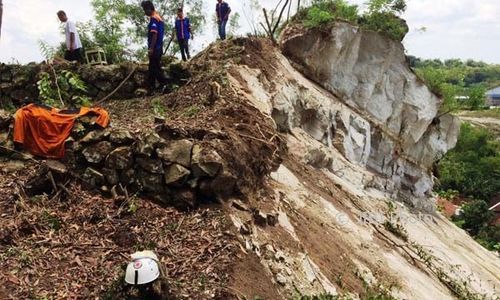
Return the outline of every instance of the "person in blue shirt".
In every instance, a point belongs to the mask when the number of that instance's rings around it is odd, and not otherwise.
[[[161,60],[163,53],[164,24],[162,17],[156,12],[153,3],[150,1],[142,1],[141,5],[146,16],[150,17],[150,21],[148,27],[148,46],[149,68],[149,77],[148,81],[150,88],[149,94],[153,92],[156,86],[156,81],[158,81],[162,87],[162,92],[166,92],[168,80],[165,76],[161,67]]]
[[[191,31],[191,27],[189,19],[184,17],[183,10],[182,8],[179,8],[177,12],[177,17],[175,21],[175,28],[177,40],[180,48],[182,59],[183,61],[187,61],[190,57],[188,42],[190,38],[193,39],[193,35]]]
[[[216,13],[219,32],[219,36],[221,40],[225,40],[226,38],[226,27],[229,17],[231,10],[228,4],[222,0],[217,0],[216,9]]]

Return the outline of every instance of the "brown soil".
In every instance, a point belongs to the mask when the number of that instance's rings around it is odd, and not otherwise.
[[[22,189],[40,164],[30,161],[22,171],[3,174],[0,179],[0,280],[5,283],[0,290],[0,298],[12,299],[49,298],[89,299],[108,296],[113,299],[122,297],[123,268],[134,250],[154,249],[167,271],[171,294],[180,299],[224,298],[233,293],[227,288],[229,270],[233,270],[234,288],[249,295],[255,293],[272,300],[277,295],[270,281],[259,276],[261,268],[256,258],[235,259],[236,246],[232,234],[226,234],[229,226],[222,208],[215,204],[186,213],[162,206],[136,195],[125,205],[84,190],[77,179],[73,180],[66,186],[72,194],[53,198],[54,194],[27,197]],[[287,146],[274,127],[273,122],[248,103],[244,96],[233,90],[226,78],[224,64],[238,55],[242,50],[237,43],[221,52],[222,42],[211,46],[190,63],[189,68],[193,76],[187,84],[171,94],[126,101],[111,101],[103,105],[111,114],[112,126],[129,129],[136,138],[153,129],[167,139],[189,138],[206,147],[215,149],[225,161],[225,170],[237,178],[237,193],[244,198],[255,198],[263,188],[266,176],[278,167]],[[154,124],[154,117],[161,115],[166,121]],[[249,276],[255,276],[255,281],[244,281]]]
[[[59,299],[85,299],[108,296],[115,299],[123,280],[123,267],[128,261],[130,254],[137,250],[152,249],[157,253],[167,272],[171,293],[180,299],[200,298],[200,295],[222,295],[227,276],[224,272],[233,261],[232,252],[236,247],[230,235],[225,234],[228,224],[222,210],[217,208],[199,209],[189,213],[182,213],[172,208],[162,207],[144,199],[133,199],[138,211],[129,211],[126,205],[123,210],[115,201],[83,191],[77,182],[67,186],[73,195],[59,199],[51,200],[45,194],[31,199],[16,195],[28,176],[36,167],[29,166],[17,174],[5,174],[0,181],[0,203],[2,236],[0,240],[0,280],[4,282],[1,299],[28,299],[44,297]]]
[[[278,291],[272,283],[272,278],[265,271],[258,258],[255,254],[249,254],[240,259],[233,267],[230,277],[231,285],[229,289],[233,294],[234,298],[240,297],[240,299],[283,299],[283,297],[279,295]]]

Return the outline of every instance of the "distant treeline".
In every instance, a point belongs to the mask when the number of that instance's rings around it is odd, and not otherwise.
[[[485,94],[487,90],[500,86],[500,65],[494,64],[488,64],[482,61],[453,59],[442,60],[438,59],[423,59],[413,56],[407,56],[410,65],[421,79],[425,81],[432,91],[444,99],[444,103],[442,109],[445,112],[460,109],[468,109],[475,110],[484,108],[486,99]],[[466,100],[457,100],[457,98],[461,98]]]

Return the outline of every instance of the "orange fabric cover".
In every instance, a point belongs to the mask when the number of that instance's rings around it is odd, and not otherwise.
[[[64,145],[65,141],[70,135],[72,129],[77,118],[92,113],[98,116],[96,123],[102,127],[108,127],[110,119],[108,112],[101,108],[88,108],[82,107],[79,114],[61,114],[59,110],[55,108],[47,109],[34,104],[30,104],[18,110],[15,115],[14,132],[14,142],[22,144],[25,149],[30,151],[34,155],[50,158],[61,159],[64,155]]]

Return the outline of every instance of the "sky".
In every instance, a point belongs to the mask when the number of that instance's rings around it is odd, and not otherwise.
[[[404,44],[407,50],[407,54],[425,58],[439,58],[444,59],[453,58],[481,60],[490,63],[500,64],[500,14],[500,5],[499,0],[408,0],[408,9],[404,16],[410,26],[410,32],[404,40]],[[2,35],[0,41],[0,62],[6,63],[13,62],[25,63],[43,60],[38,44],[39,39],[52,45],[56,45],[63,40],[59,27],[59,22],[56,15],[57,10],[65,10],[71,19],[83,22],[91,20],[93,15],[89,1],[81,0],[4,0],[4,12],[2,30]],[[226,0],[235,12],[239,12],[241,16],[239,34],[243,34],[251,29],[244,15],[249,12],[243,8],[243,2],[248,4],[249,0]],[[197,38],[193,44],[194,50],[200,50],[216,37],[216,32],[212,29],[207,29],[202,36]],[[206,0],[206,11],[210,14],[216,1]],[[267,7],[272,6],[277,0],[261,0]],[[348,2],[361,5],[367,0],[347,0]],[[422,27],[426,28],[425,32],[420,31]]]

